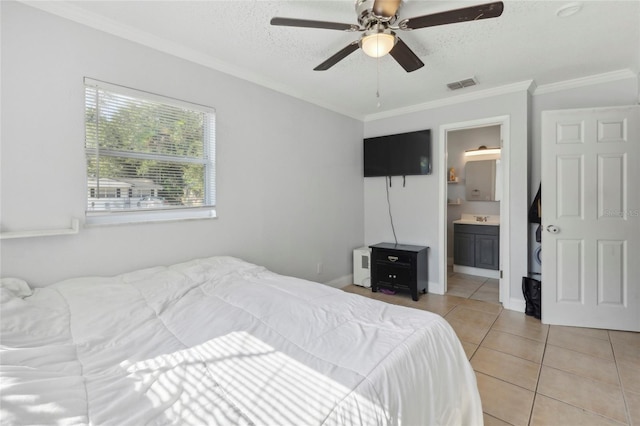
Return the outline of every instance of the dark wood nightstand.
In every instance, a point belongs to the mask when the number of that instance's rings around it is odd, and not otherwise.
[[[428,247],[422,246],[408,245],[389,243],[380,243],[371,246],[371,287],[373,292],[377,292],[379,288],[385,288],[393,290],[409,290],[413,300],[417,302],[419,292],[426,293],[428,289],[428,261],[427,257]]]

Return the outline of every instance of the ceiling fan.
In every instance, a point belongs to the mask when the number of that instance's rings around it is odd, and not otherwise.
[[[398,12],[404,0],[356,0],[355,8],[359,25],[292,18],[275,17],[271,19],[270,25],[326,29],[364,33],[359,40],[354,41],[313,69],[319,71],[327,70],[356,50],[360,47],[368,55],[377,58],[389,54],[408,72],[414,71],[425,65],[406,44],[397,36],[395,31],[406,31],[428,27],[461,22],[498,17],[502,14],[504,6],[502,1],[473,6],[416,17],[403,19],[398,22]]]

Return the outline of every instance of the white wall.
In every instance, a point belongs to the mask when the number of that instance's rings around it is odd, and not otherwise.
[[[430,288],[435,288],[443,283],[438,283],[440,268],[447,253],[441,253],[438,245],[439,213],[439,174],[447,171],[441,170],[437,161],[443,142],[439,140],[439,126],[447,124],[509,115],[509,181],[511,252],[508,281],[512,298],[522,302],[521,278],[527,271],[527,215],[528,201],[527,159],[528,91],[524,89],[518,91],[463,103],[432,108],[395,117],[365,122],[365,137],[370,137],[430,128],[432,132],[433,175],[407,177],[406,187],[402,187],[400,178],[394,178],[394,184],[389,193],[399,243],[425,245],[430,247],[429,260],[429,274]],[[384,178],[366,178],[364,187],[365,195],[365,244],[393,241],[388,214]],[[508,300],[504,306],[510,306]]]
[[[84,118],[84,76],[215,107],[217,114],[217,169],[218,219],[84,228],[78,235],[1,241],[1,276],[19,276],[40,287],[68,277],[92,274],[107,275],[159,264],[169,264],[193,258],[222,254],[234,255],[265,266],[277,272],[324,282],[351,274],[351,250],[363,244],[362,123],[358,121],[235,78],[80,25],[18,3],[2,2],[1,31],[2,77],[1,182],[1,230],[68,227],[72,217],[84,218],[85,197]],[[322,262],[322,273],[317,275],[317,264]]]
[[[595,107],[637,104],[639,100],[638,76],[615,72],[610,74],[547,86],[542,86],[530,96],[524,91],[448,106],[431,108],[397,117],[381,119],[365,123],[365,138],[428,128],[432,128],[433,144],[433,158],[437,160],[442,142],[438,140],[438,127],[447,124],[503,115],[510,115],[510,139],[511,143],[509,173],[510,181],[511,243],[511,258],[509,283],[511,299],[504,304],[517,310],[523,306],[520,278],[530,270],[539,270],[531,259],[535,245],[535,227],[528,224],[527,216],[528,208],[536,193],[540,180],[541,163],[540,159],[541,147],[540,132],[541,112],[545,110]],[[438,201],[439,197],[438,174],[447,172],[438,170],[438,165],[435,161],[433,175],[407,178],[407,188],[396,184],[389,190],[393,215],[399,242],[430,246],[429,277],[431,284],[437,284],[440,266],[442,262],[438,248]],[[388,215],[384,182],[384,178],[366,178],[365,183],[365,244],[374,244],[381,241],[393,241]],[[398,177],[393,182],[400,182]]]

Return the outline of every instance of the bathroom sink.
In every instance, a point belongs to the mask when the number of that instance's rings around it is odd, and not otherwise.
[[[466,214],[462,214],[462,218],[452,222],[455,224],[464,224],[477,225],[496,226],[500,226],[500,217],[495,215],[484,215]]]

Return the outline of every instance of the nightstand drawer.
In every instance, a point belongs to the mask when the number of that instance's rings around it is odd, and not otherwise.
[[[374,261],[383,261],[392,263],[405,264],[410,265],[414,261],[415,257],[415,253],[410,253],[398,251],[384,250],[376,250],[375,255]]]

